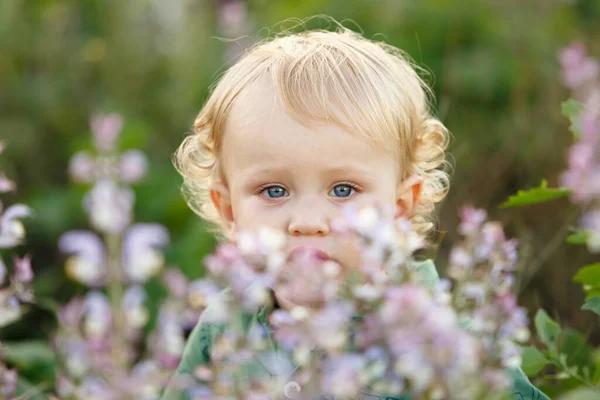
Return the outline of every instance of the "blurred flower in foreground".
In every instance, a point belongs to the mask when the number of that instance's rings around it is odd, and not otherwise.
[[[510,386],[510,379],[503,368],[520,364],[519,351],[514,342],[522,342],[528,338],[526,314],[517,306],[512,290],[512,273],[516,266],[516,241],[505,239],[501,224],[486,221],[486,212],[465,207],[460,229],[466,239],[454,250],[451,273],[454,282],[442,281],[436,286],[427,284],[415,267],[413,253],[425,244],[406,220],[396,219],[386,210],[348,206],[342,219],[334,224],[336,234],[353,236],[360,252],[360,262],[356,269],[342,268],[338,263],[319,260],[308,252],[282,258],[281,252],[285,245],[285,235],[268,231],[240,234],[234,244],[221,245],[205,262],[209,275],[199,286],[199,303],[209,304],[202,323],[216,323],[225,328],[213,340],[209,351],[211,363],[196,370],[197,385],[192,384],[189,395],[206,396],[214,392],[224,397],[250,393],[264,397],[285,395],[297,399],[313,399],[323,395],[345,398],[356,397],[360,392],[394,395],[409,391],[413,398],[433,399],[452,398],[469,399],[501,397]],[[266,323],[254,319],[246,329],[240,321],[263,310],[268,310]],[[177,276],[170,274],[169,281],[173,291],[183,293],[187,285]],[[269,371],[288,362],[285,376],[274,376]],[[271,290],[282,307],[273,310]],[[268,373],[262,375],[260,363]],[[243,371],[256,371],[249,376]]]
[[[598,61],[589,57],[583,43],[576,42],[560,52],[560,60],[562,65],[563,83],[573,92],[573,96],[581,103],[581,109],[574,119],[575,130],[577,134],[576,141],[569,150],[568,157],[568,169],[561,175],[561,184],[571,190],[571,200],[586,210],[580,221],[580,227],[586,231],[588,248],[593,252],[600,252],[600,104],[600,69]]]

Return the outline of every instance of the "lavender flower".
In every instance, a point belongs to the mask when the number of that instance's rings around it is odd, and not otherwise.
[[[167,246],[169,240],[169,236],[168,232],[164,226],[157,224],[135,224],[129,228],[125,234],[123,241],[123,249],[122,260],[126,275],[132,282],[143,283],[160,271],[164,264],[164,259],[161,253],[155,248]]]
[[[84,231],[71,231],[62,235],[59,239],[59,247],[62,252],[73,255],[67,259],[65,266],[66,272],[72,279],[92,287],[98,287],[104,285],[106,281],[106,251],[104,245],[99,237],[95,233]]]
[[[30,208],[21,204],[17,204],[10,206],[5,210],[3,210],[2,202],[0,202],[0,248],[10,248],[19,245],[25,237],[25,230],[23,225],[19,219],[30,216],[32,213]]]
[[[103,233],[112,234],[121,234],[131,222],[131,216],[134,199],[134,194],[131,189],[119,186],[116,182],[108,179],[102,179],[97,182],[89,193],[87,193],[84,199],[84,207],[88,214],[93,227]]]
[[[322,395],[351,397],[366,389],[394,395],[407,390],[417,397],[432,398],[484,398],[489,394],[501,394],[511,382],[499,369],[520,363],[518,348],[513,342],[523,342],[527,337],[527,318],[523,309],[519,308],[512,293],[512,274],[516,266],[516,241],[506,239],[500,224],[486,221],[486,212],[465,207],[460,230],[466,237],[452,252],[450,274],[456,282],[443,281],[434,288],[425,286],[413,267],[412,253],[423,245],[423,240],[414,234],[407,220],[396,220],[386,210],[346,208],[344,219],[335,223],[335,232],[352,237],[362,256],[359,269],[342,269],[335,263],[316,262],[311,253],[292,253],[293,257],[282,258],[280,252],[284,245],[276,234],[269,241],[247,236],[233,244],[223,245],[205,261],[211,278],[201,280],[199,305],[210,304],[208,321],[224,324],[227,329],[215,339],[211,351],[211,366],[197,370],[203,392],[235,397],[230,388],[246,388],[241,392],[255,395],[262,392],[297,399],[311,399]],[[264,332],[259,325],[252,325],[244,333],[237,322],[241,315],[256,312],[257,305],[270,306],[269,301],[247,304],[254,286],[261,288],[272,288],[282,308],[270,312],[268,322],[274,339],[282,352],[281,359],[293,362],[288,376],[272,379],[259,374],[248,381],[239,381],[236,377],[265,352]],[[269,268],[269,249],[278,255],[272,258],[274,267]],[[178,276],[178,286],[182,292],[185,284]]]
[[[600,69],[598,61],[588,57],[584,43],[576,42],[561,52],[560,57],[562,68],[563,84],[572,90],[574,97],[582,103],[581,113],[576,117],[575,124],[578,135],[577,140],[571,147],[568,154],[568,168],[562,175],[560,179],[562,185],[571,189],[571,200],[576,204],[585,207],[586,211],[579,224],[588,234],[587,245],[591,252],[600,252],[600,225],[598,216],[600,211],[600,182],[597,178],[600,173]]]
[[[91,126],[96,148],[101,151],[110,151],[114,149],[116,140],[123,127],[123,119],[117,114],[113,114],[104,115],[100,114],[93,117],[91,121]]]

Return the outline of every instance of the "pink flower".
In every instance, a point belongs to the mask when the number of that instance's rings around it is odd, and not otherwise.
[[[13,191],[16,189],[16,185],[14,181],[9,180],[4,173],[4,172],[0,171],[0,193],[4,193]]]
[[[124,182],[131,184],[139,181],[145,174],[148,168],[148,162],[147,158],[143,152],[139,150],[131,150],[122,154],[119,165],[120,177]]]
[[[69,170],[69,174],[74,181],[84,183],[92,182],[96,176],[96,172],[97,166],[96,162],[94,158],[89,152],[85,151],[80,151],[73,156],[70,160],[68,170]]]
[[[17,382],[17,369],[3,369],[0,363],[0,382],[1,384],[0,389],[0,393],[2,397],[6,396],[6,398],[11,398],[15,394]]]
[[[113,149],[115,145],[115,142],[123,127],[123,119],[117,114],[114,113],[106,115],[99,114],[92,117],[91,122],[92,134],[93,132],[96,147],[102,151],[109,151]]]
[[[15,255],[14,260],[15,276],[18,281],[25,283],[31,282],[33,278],[33,272],[31,266],[31,255],[27,255],[21,258],[16,256]]]
[[[174,268],[169,268],[164,272],[163,277],[163,281],[170,293],[176,297],[181,298],[185,296],[188,290],[188,280],[186,276],[178,269]]]
[[[85,303],[82,299],[78,297],[74,297],[64,306],[60,309],[59,313],[59,317],[61,324],[65,326],[70,328],[77,329],[80,322],[84,314],[85,308]]]
[[[464,206],[461,211],[461,217],[462,221],[459,226],[459,230],[460,234],[467,236],[477,231],[483,223],[487,217],[487,211],[480,209],[476,209],[471,206]]]
[[[562,50],[560,54],[560,59],[563,70],[562,80],[564,85],[571,89],[576,89],[587,83],[598,79],[599,69],[598,63],[594,60],[587,57],[587,52],[585,46],[582,42],[574,42],[568,47]]]

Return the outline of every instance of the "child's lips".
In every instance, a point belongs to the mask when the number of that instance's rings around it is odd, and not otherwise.
[[[325,251],[317,247],[303,245],[299,245],[292,248],[288,255],[288,261],[292,261],[300,257],[314,258],[315,260],[322,261],[327,261],[332,259]]]

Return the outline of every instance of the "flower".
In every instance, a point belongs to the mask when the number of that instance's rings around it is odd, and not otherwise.
[[[139,150],[129,150],[121,155],[119,166],[120,179],[129,184],[138,182],[145,174],[148,168],[148,162],[147,158],[143,152]]]
[[[96,344],[101,344],[105,341],[107,333],[111,327],[112,313],[108,298],[100,292],[96,291],[90,291],[85,298],[84,330],[87,339]]]
[[[134,199],[134,194],[132,190],[124,187],[120,187],[112,180],[103,178],[97,181],[92,189],[86,195],[83,200],[84,208],[87,212],[94,227],[103,233],[118,234],[122,233],[131,222],[132,214],[131,216]]]
[[[30,216],[32,212],[30,208],[21,204],[16,204],[9,207],[3,212],[2,204],[0,201],[0,248],[8,248],[13,247],[21,243],[25,236],[25,230],[23,225],[18,219]]]
[[[169,234],[166,228],[160,224],[144,223],[139,223],[130,227],[125,234],[123,241],[123,246],[122,261],[126,275],[131,282],[143,283],[160,271],[164,264],[164,256],[155,248],[166,246],[169,242]]]
[[[125,319],[126,328],[129,332],[129,335],[136,339],[138,331],[144,327],[148,321],[149,317],[148,311],[144,304],[147,297],[146,293],[143,287],[139,285],[134,285],[127,288],[123,297],[122,304],[122,308],[125,316],[124,321]]]
[[[117,114],[114,113],[110,114],[98,114],[92,117],[91,122],[91,126],[96,148],[101,151],[109,151],[114,148],[116,140],[122,129],[123,125],[123,119]]]
[[[62,252],[73,255],[67,259],[65,266],[66,272],[72,279],[92,287],[97,287],[103,285],[106,280],[106,258],[104,245],[100,238],[94,233],[86,231],[71,231],[62,235],[59,239],[59,248]]]
[[[92,182],[96,176],[96,172],[97,164],[93,157],[89,152],[85,151],[80,151],[71,157],[69,164],[68,170],[71,177],[75,182],[85,183]]]
[[[14,258],[15,278],[19,281],[23,283],[28,283],[32,281],[34,275],[31,266],[31,255],[27,255],[21,258],[16,256]]]

